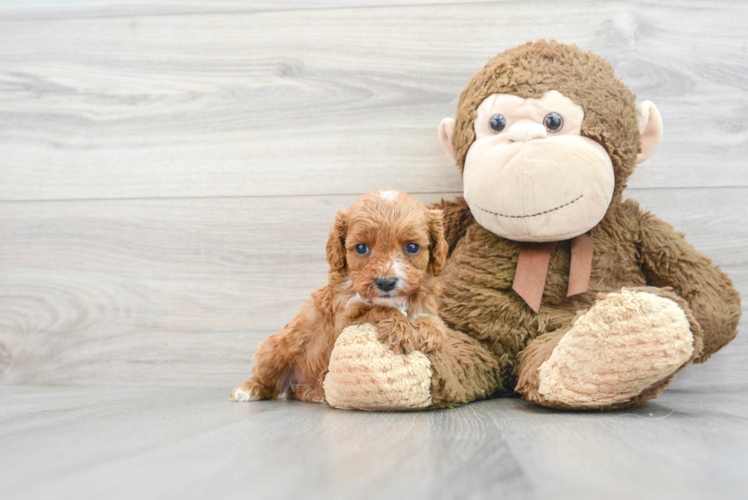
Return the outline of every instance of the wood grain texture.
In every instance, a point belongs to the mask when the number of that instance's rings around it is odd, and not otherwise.
[[[230,386],[247,375],[251,356],[261,339],[277,331],[294,316],[312,291],[326,282],[325,242],[337,208],[349,206],[357,196],[144,200],[100,200],[69,202],[7,202],[0,204],[0,379],[4,384]],[[687,234],[694,245],[711,256],[734,280],[743,295],[748,294],[748,257],[744,250],[748,237],[745,225],[747,188],[631,191],[643,204]],[[707,384],[711,375],[730,385],[748,376],[748,344],[742,337],[698,371]],[[426,203],[454,194],[420,196]]]
[[[208,2],[201,2],[197,0],[159,0],[155,1],[133,0],[4,0],[0,6],[0,21],[28,21],[70,19],[146,16],[226,14],[269,12],[295,10],[339,9],[360,8],[368,9],[382,7],[422,5],[436,5],[474,3],[495,3],[496,0],[312,0],[275,0],[271,1],[253,0],[212,0]]]
[[[497,52],[528,40],[548,37],[579,45],[605,56],[640,98],[656,101],[664,117],[666,134],[661,148],[630,182],[636,188],[748,186],[746,118],[748,109],[748,36],[744,28],[748,5],[743,2],[610,2],[572,1],[562,4],[538,1],[340,8],[183,15],[104,17],[17,21],[9,13],[0,35],[0,200],[198,197],[361,193],[385,186],[420,193],[460,190],[460,179],[435,140],[440,118],[454,113],[458,95],[468,78]],[[134,6],[148,13],[151,3],[119,2],[105,7]],[[195,3],[156,2],[170,12],[171,6]],[[83,2],[79,4],[105,8],[102,2]],[[8,8],[25,9],[13,1]]]
[[[226,400],[225,392],[215,389],[0,388],[0,477],[4,497],[16,499],[194,499],[299,498],[322,499],[378,498],[453,499],[641,499],[646,500],[743,499],[748,488],[748,404],[743,390],[668,391],[644,408],[600,414],[561,412],[540,408],[520,399],[496,399],[449,410],[385,414],[333,410],[322,405],[287,401],[233,403]]]

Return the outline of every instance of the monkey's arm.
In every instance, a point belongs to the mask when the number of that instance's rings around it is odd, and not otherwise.
[[[469,226],[474,222],[474,218],[466,202],[462,196],[460,196],[450,201],[442,200],[431,205],[429,208],[443,210],[443,221],[445,238],[449,246],[450,255],[459,241],[465,234]]]
[[[688,302],[703,331],[704,346],[702,354],[694,361],[698,363],[706,361],[708,357],[732,340],[737,333],[736,329],[741,315],[741,306],[740,297],[726,274],[712,264],[710,259],[697,251],[684,239],[684,235],[673,230],[672,226],[653,215],[642,211],[635,203],[628,200],[626,204],[628,209],[636,211],[639,226],[641,261],[641,266],[649,285],[660,287],[671,287]]]

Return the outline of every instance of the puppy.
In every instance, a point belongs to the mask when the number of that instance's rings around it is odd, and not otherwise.
[[[431,210],[407,193],[390,190],[371,193],[360,198],[348,209],[338,211],[326,248],[329,266],[328,284],[316,290],[297,316],[281,331],[264,340],[252,360],[252,378],[232,391],[230,398],[235,402],[276,398],[283,394],[308,402],[324,402],[322,384],[336,339],[344,328],[355,323],[372,323],[378,327],[379,339],[396,353],[407,353],[417,350],[427,353],[440,349],[445,333],[445,326],[438,316],[436,298],[439,291],[439,282],[435,277],[441,272],[448,254],[440,210]]]

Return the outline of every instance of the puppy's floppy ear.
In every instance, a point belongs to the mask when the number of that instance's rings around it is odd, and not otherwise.
[[[440,274],[445,264],[448,255],[449,247],[444,235],[444,229],[442,217],[443,211],[434,209],[429,211],[429,226],[430,246],[429,269],[435,276]]]
[[[335,222],[331,230],[326,247],[327,259],[331,269],[335,271],[342,271],[346,266],[345,236],[347,229],[347,213],[342,209],[337,212]]]

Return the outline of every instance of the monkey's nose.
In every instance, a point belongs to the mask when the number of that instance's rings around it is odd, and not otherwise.
[[[538,138],[545,138],[547,134],[545,126],[535,123],[517,123],[511,127],[507,134],[507,138],[511,141],[516,142],[526,142]]]
[[[398,280],[396,277],[392,278],[380,277],[375,280],[375,284],[378,289],[384,292],[389,292],[394,289],[396,285]]]

